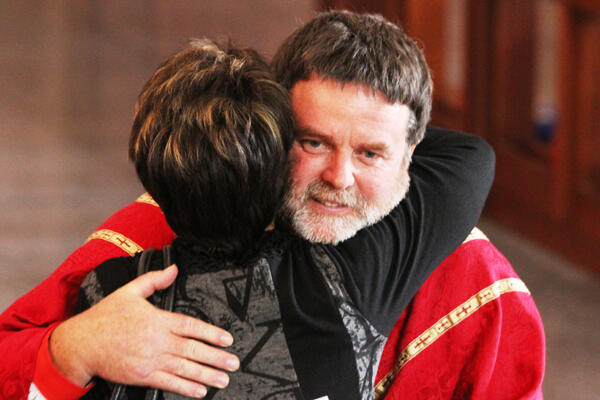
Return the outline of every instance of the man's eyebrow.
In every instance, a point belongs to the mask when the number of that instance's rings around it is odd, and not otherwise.
[[[302,128],[296,130],[296,137],[298,138],[309,137],[313,138],[318,139],[328,144],[332,144],[332,140],[331,137],[325,134],[317,132],[310,128]]]
[[[390,147],[388,144],[381,142],[374,142],[372,143],[365,143],[360,146],[359,150],[364,151],[370,151],[383,154],[384,155],[388,155],[390,151]]]
[[[334,143],[330,136],[316,131],[308,127],[304,128],[300,128],[296,130],[296,138],[298,139],[306,137],[317,139],[329,145]],[[360,146],[358,150],[365,151],[371,151],[383,154],[388,155],[390,151],[390,147],[387,143],[381,142],[374,142],[370,143],[365,143]]]

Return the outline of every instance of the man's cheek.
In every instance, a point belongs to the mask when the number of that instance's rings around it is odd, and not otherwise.
[[[368,202],[370,202],[376,197],[380,194],[388,191],[387,185],[393,184],[389,181],[388,184],[381,187],[378,186],[376,181],[370,180],[362,180],[359,182],[357,182],[358,191],[363,199]]]
[[[292,171],[291,169],[292,178],[297,181],[302,182],[313,179],[313,176],[318,169],[317,163],[309,157],[300,153],[297,153],[291,161],[292,165]]]
[[[294,144],[290,150],[289,155],[289,162],[293,165],[296,163],[299,158],[299,146],[297,142],[294,142]]]
[[[297,179],[298,174],[299,176],[300,163],[301,157],[300,159],[300,154],[292,148],[289,155],[290,171],[293,179]]]

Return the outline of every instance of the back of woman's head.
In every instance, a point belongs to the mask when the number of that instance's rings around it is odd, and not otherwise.
[[[210,40],[193,40],[188,47],[173,56],[160,66],[146,84],[138,98],[129,146],[129,155],[145,188],[161,207],[169,224],[178,236],[199,240],[210,246],[215,246],[238,252],[257,238],[270,222],[281,201],[288,176],[287,156],[293,140],[294,125],[288,92],[273,80],[267,65],[255,51],[233,48],[221,48]]]

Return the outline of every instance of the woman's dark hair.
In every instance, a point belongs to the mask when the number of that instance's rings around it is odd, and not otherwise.
[[[170,58],[159,67],[145,85],[138,98],[129,146],[129,155],[145,188],[160,206],[170,226],[178,236],[201,241],[205,244],[239,252],[258,238],[272,220],[281,202],[288,177],[288,153],[293,141],[294,121],[287,90],[274,81],[266,63],[255,51],[230,47],[223,49],[208,39],[192,40],[189,46]]]

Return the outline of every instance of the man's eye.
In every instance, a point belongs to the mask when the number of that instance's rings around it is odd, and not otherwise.
[[[374,151],[366,150],[362,150],[364,151],[359,152],[359,158],[364,164],[369,165],[373,165],[373,166],[378,164],[382,157],[380,153]]]
[[[308,152],[313,153],[317,153],[325,150],[325,147],[322,141],[313,139],[303,139],[299,141],[303,149]]]
[[[368,161],[373,162],[379,159],[382,156],[378,153],[373,151],[368,150],[364,150],[361,154],[362,158]]]

